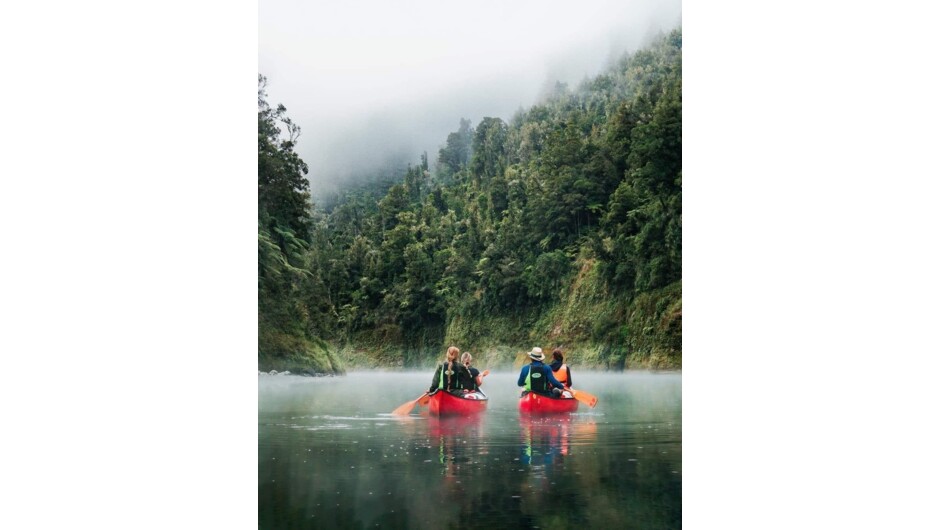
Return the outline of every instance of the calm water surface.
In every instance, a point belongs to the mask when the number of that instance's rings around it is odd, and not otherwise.
[[[259,375],[259,528],[543,528],[681,528],[681,374],[582,372],[573,369],[575,387],[591,392],[600,399],[594,410],[581,405],[577,413],[538,419],[519,417],[516,372],[495,372],[486,378],[483,388],[490,398],[487,412],[472,419],[440,419],[426,416],[426,407],[416,407],[410,417],[391,416],[394,407],[420,396],[430,383],[433,373],[353,373],[340,378]]]

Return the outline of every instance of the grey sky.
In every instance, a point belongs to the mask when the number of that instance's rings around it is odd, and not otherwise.
[[[414,164],[424,150],[432,161],[448,133],[457,129],[461,116],[476,124],[485,116],[508,118],[518,109],[534,104],[544,88],[559,80],[573,84],[600,71],[609,60],[636,48],[660,30],[667,31],[681,24],[681,0],[582,0],[578,2],[483,0],[455,3],[438,0],[392,1],[362,0],[337,1],[261,0],[259,7],[259,72],[268,77],[269,103],[284,103],[290,117],[303,128],[297,151],[308,164],[314,196],[332,191],[337,184],[398,154]]]

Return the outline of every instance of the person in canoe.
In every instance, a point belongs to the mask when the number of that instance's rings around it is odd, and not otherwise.
[[[564,387],[553,375],[550,367],[542,362],[545,357],[540,347],[534,347],[528,354],[531,360],[530,364],[523,367],[518,378],[517,385],[524,388],[523,395],[528,392],[534,392],[545,395],[560,397]]]
[[[444,390],[456,394],[461,393],[465,389],[469,389],[473,383],[471,374],[467,367],[458,362],[459,348],[452,346],[447,349],[445,361],[437,367],[430,387],[428,391],[429,394],[433,393],[438,390]]]
[[[565,389],[564,397],[571,397],[570,392],[566,392],[572,387],[572,379],[570,367],[565,364],[562,350],[559,348],[555,348],[552,353],[553,358],[553,362],[549,365],[555,378],[564,385]]]
[[[483,374],[476,368],[471,366],[472,360],[472,354],[469,352],[463,352],[461,355],[461,363],[469,370],[471,377],[471,385],[469,390],[474,391],[479,390],[479,389],[483,382]]]
[[[572,386],[572,380],[570,368],[564,362],[564,358],[562,350],[559,348],[555,348],[552,353],[553,361],[549,366],[551,367],[554,377],[568,389]]]

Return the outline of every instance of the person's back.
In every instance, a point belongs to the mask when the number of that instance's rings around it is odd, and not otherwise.
[[[552,351],[553,361],[550,365],[553,375],[557,380],[563,384],[565,388],[570,388],[572,385],[572,380],[570,367],[564,364],[564,359],[562,351],[558,348],[557,348]]]
[[[549,367],[542,363],[544,356],[541,349],[537,347],[532,349],[528,354],[532,362],[522,368],[516,385],[525,387],[524,392],[533,392],[545,395],[560,395],[564,387],[553,375]]]
[[[466,388],[472,391],[478,391],[482,383],[482,378],[479,370],[471,366],[472,358],[472,354],[468,352],[464,352],[461,356],[461,362],[468,370],[470,377],[466,384],[465,388]]]
[[[474,375],[472,369],[458,362],[458,367],[456,375],[457,377],[457,386],[461,391],[466,392],[477,390],[477,387]]]
[[[427,393],[433,393],[438,390],[445,390],[452,393],[461,391],[469,387],[472,382],[470,373],[465,366],[457,362],[457,355],[460,351],[455,347],[451,346],[447,352],[445,361],[437,367],[430,387]]]

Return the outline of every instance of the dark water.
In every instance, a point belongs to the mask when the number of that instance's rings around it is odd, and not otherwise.
[[[439,419],[420,414],[400,418],[389,414],[396,406],[420,396],[430,383],[432,373],[354,373],[340,378],[259,375],[259,528],[578,528],[681,528],[681,374],[618,373],[591,373],[574,370],[575,385],[600,398],[594,410],[581,405],[577,413],[540,419],[521,418],[517,406],[516,373],[492,373],[482,388],[491,397],[487,411],[473,419]]]

